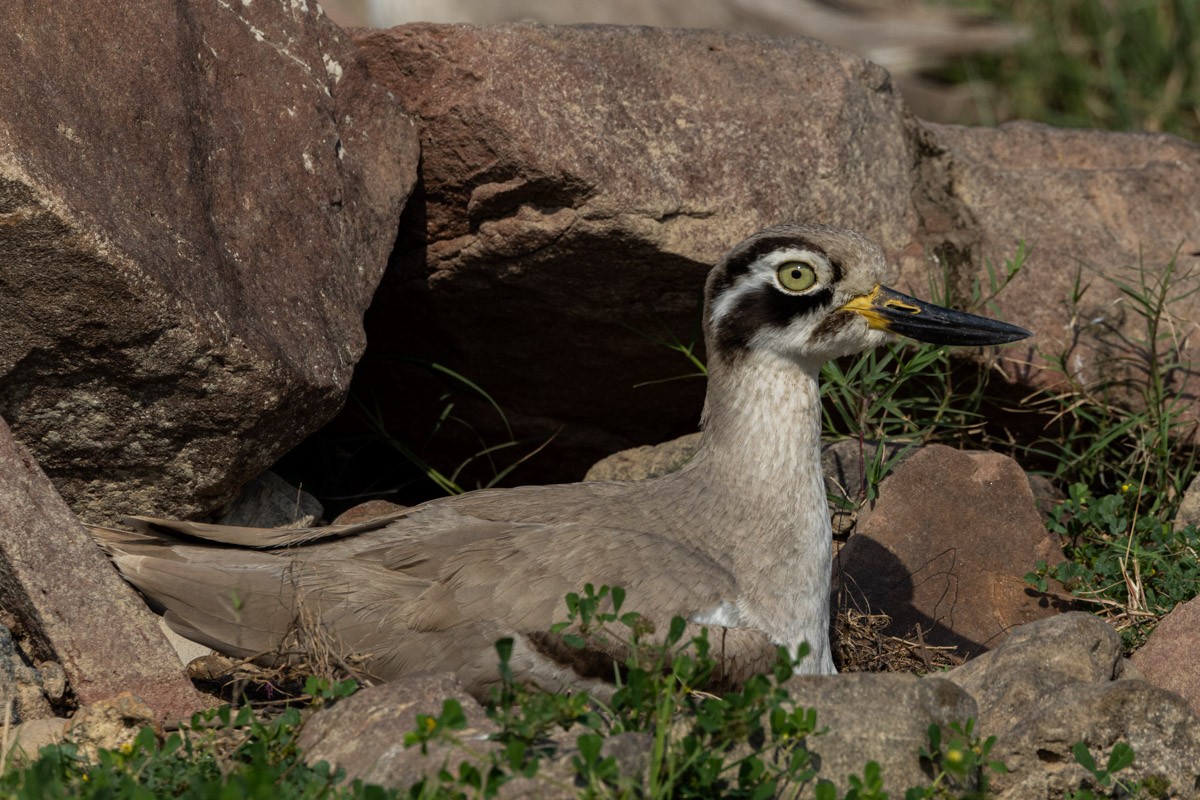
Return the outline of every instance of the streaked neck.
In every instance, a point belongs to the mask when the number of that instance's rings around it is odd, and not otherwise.
[[[818,367],[751,352],[733,363],[712,365],[705,414],[705,432],[701,447],[689,470],[690,479],[706,485],[719,502],[712,504],[712,522],[705,526],[721,542],[713,544],[726,554],[739,582],[740,602],[749,623],[768,632],[775,640],[793,647],[804,639],[814,647],[814,661],[827,661],[828,598],[831,561],[831,533],[820,463],[821,418]]]

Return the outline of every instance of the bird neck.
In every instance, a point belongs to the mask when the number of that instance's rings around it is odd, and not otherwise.
[[[703,420],[704,433],[697,460],[709,471],[739,487],[738,496],[757,503],[770,499],[769,507],[786,511],[811,501],[814,491],[825,504],[819,461],[821,421],[819,366],[752,351],[733,363],[712,362]]]
[[[806,639],[816,650],[827,647],[828,601],[831,561],[831,532],[820,462],[821,417],[818,363],[801,363],[751,351],[733,363],[711,363],[702,444],[690,467],[691,479],[708,488],[709,496],[701,501],[707,515],[706,531],[720,540],[706,544],[725,554],[739,584],[739,604],[749,622],[791,648]],[[828,661],[829,652],[814,652],[813,658]]]

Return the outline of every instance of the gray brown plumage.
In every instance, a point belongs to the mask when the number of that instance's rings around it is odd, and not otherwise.
[[[711,637],[726,680],[736,681],[771,664],[777,644],[813,647],[801,671],[833,673],[829,644],[830,531],[819,464],[820,428],[818,372],[823,361],[881,344],[890,330],[944,343],[998,344],[1030,335],[1020,328],[923,304],[879,285],[885,263],[880,249],[854,232],[814,224],[768,228],[738,245],[711,271],[706,287],[705,329],[710,373],[702,443],[695,458],[675,474],[639,483],[597,482],[483,491],[433,501],[381,520],[357,525],[292,531],[264,531],[143,519],[135,532],[97,530],[96,535],[120,570],[183,636],[242,658],[274,650],[302,615],[318,621],[343,652],[364,654],[367,672],[384,679],[425,670],[454,670],[468,689],[481,694],[497,680],[495,640],[514,637],[513,669],[519,679],[550,689],[595,685],[610,673],[611,646],[597,642],[600,653],[564,649],[546,631],[565,616],[564,595],[587,584],[625,587],[627,609],[639,610],[662,631],[674,615],[686,618],[692,629],[718,628]]]

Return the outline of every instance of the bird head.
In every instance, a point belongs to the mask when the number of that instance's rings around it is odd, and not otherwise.
[[[854,231],[815,224],[796,224],[768,228],[737,244],[710,273],[706,286],[705,328],[710,360],[731,362],[751,352],[768,353],[811,365],[879,346],[895,333],[928,343],[978,346],[1013,342],[1033,335],[1027,330],[1007,323],[934,305],[881,285],[887,261],[876,244]]]

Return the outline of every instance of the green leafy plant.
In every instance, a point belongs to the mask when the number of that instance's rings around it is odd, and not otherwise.
[[[984,800],[989,794],[991,773],[1005,774],[1009,771],[1003,761],[988,758],[996,740],[995,735],[983,739],[975,733],[974,720],[969,719],[964,723],[951,723],[946,736],[938,725],[930,725],[928,729],[929,746],[921,750],[921,756],[933,769],[934,778],[930,786],[908,789],[904,800],[932,800],[936,798],[960,798],[964,800]]]
[[[614,653],[614,692],[605,700],[585,694],[559,695],[539,692],[515,683],[510,665],[511,641],[498,643],[501,683],[487,709],[501,731],[491,738],[502,746],[487,754],[460,742],[469,759],[412,788],[409,797],[493,796],[504,783],[517,776],[541,778],[540,765],[555,755],[554,730],[571,732],[576,746],[568,759],[581,797],[736,798],[814,797],[818,800],[886,800],[880,764],[868,761],[860,774],[848,776],[845,793],[819,775],[807,744],[822,733],[814,710],[794,705],[783,686],[807,651],[803,647],[794,657],[781,648],[771,672],[751,678],[737,690],[714,694],[704,689],[717,670],[705,632],[686,639],[684,621],[676,617],[665,632],[655,631],[639,613],[624,611],[625,593],[619,588],[586,586],[582,592],[567,595],[568,618],[552,629],[568,648],[600,647]],[[995,739],[980,740],[970,719],[945,730],[930,727],[930,745],[919,754],[934,767],[933,785],[909,791],[905,798],[957,798],[972,800],[986,796],[988,771],[1003,771],[1003,764],[988,757]],[[427,747],[434,742],[454,742],[465,722],[458,704],[448,700],[439,716],[419,717],[417,729],[405,739],[409,745]],[[610,736],[643,733],[650,742],[648,764],[643,776],[622,775],[615,758],[604,751]]]
[[[1067,560],[1049,567],[1043,560],[1025,578],[1041,591],[1046,591],[1050,577],[1059,581],[1074,595],[1094,605],[1121,630],[1127,646],[1134,646],[1143,641],[1158,619],[1177,604],[1200,594],[1200,534],[1194,525],[1177,530],[1162,518],[1141,512],[1133,485],[1127,483],[1119,493],[1093,498],[1084,484],[1073,484],[1069,499],[1056,509],[1048,525],[1062,539]]]
[[[797,659],[781,651],[771,675],[753,677],[738,691],[716,696],[702,691],[718,665],[710,655],[706,632],[684,642],[685,622],[676,617],[665,634],[659,638],[641,615],[622,611],[624,592],[618,588],[588,586],[581,592],[567,595],[568,619],[552,629],[568,647],[583,648],[602,640],[624,646],[628,656],[614,663],[615,691],[606,703],[585,694],[559,695],[534,691],[516,683],[509,665],[511,640],[498,643],[502,683],[487,710],[502,730],[495,738],[504,747],[492,756],[485,796],[514,774],[536,775],[538,761],[550,754],[549,731],[583,729],[575,738],[577,752],[569,762],[588,789],[583,796],[619,796],[631,790],[630,778],[621,776],[613,758],[602,755],[604,740],[619,733],[649,733],[652,742],[646,781],[638,796],[686,798],[693,797],[768,798],[807,785],[815,776],[804,742],[817,732],[815,711],[794,707],[780,684],[792,675]],[[456,712],[450,707],[437,719],[421,719],[410,741],[417,745],[441,737],[455,726]],[[457,780],[448,770],[442,777]]]
[[[1113,354],[1098,367],[1105,377],[1085,383],[1071,365],[1075,344],[1060,353],[1044,354],[1059,374],[1060,389],[1038,392],[1026,400],[1029,406],[1049,419],[1042,437],[1020,449],[1025,458],[1047,464],[1059,481],[1086,483],[1095,494],[1113,493],[1132,484],[1144,513],[1171,517],[1198,462],[1196,448],[1191,442],[1197,424],[1190,414],[1195,400],[1180,391],[1181,380],[1194,373],[1181,330],[1174,320],[1173,307],[1200,291],[1200,282],[1194,272],[1178,270],[1174,257],[1160,271],[1140,264],[1125,271],[1125,277],[1105,277],[1121,293],[1121,304],[1139,320],[1135,334],[1124,334],[1104,318],[1086,313],[1083,299],[1091,287],[1078,270],[1068,302],[1072,331],[1077,341],[1085,333],[1107,345]]]
[[[1124,780],[1113,776],[1133,765],[1135,758],[1134,751],[1127,742],[1118,742],[1114,744],[1104,766],[1100,768],[1085,742],[1080,741],[1073,744],[1072,751],[1075,762],[1085,769],[1091,776],[1097,787],[1105,791],[1099,795],[1091,788],[1080,788],[1074,791],[1068,790],[1064,795],[1064,800],[1097,800],[1097,798],[1135,798],[1148,795],[1157,797],[1166,795],[1166,787],[1158,785],[1160,781],[1153,779],[1138,781]]]
[[[142,728],[132,743],[114,750],[99,750],[94,763],[84,759],[74,744],[46,746],[33,763],[0,776],[0,797],[28,800],[63,798],[150,800],[161,797],[212,800],[234,797],[256,800],[306,800],[320,798],[355,798],[361,800],[384,800],[398,796],[394,791],[355,782],[347,785],[341,773],[332,773],[325,762],[310,767],[303,761],[295,743],[301,720],[299,711],[290,707],[272,721],[262,721],[249,706],[235,711],[227,707],[194,715],[189,726],[160,740],[152,728]]]

